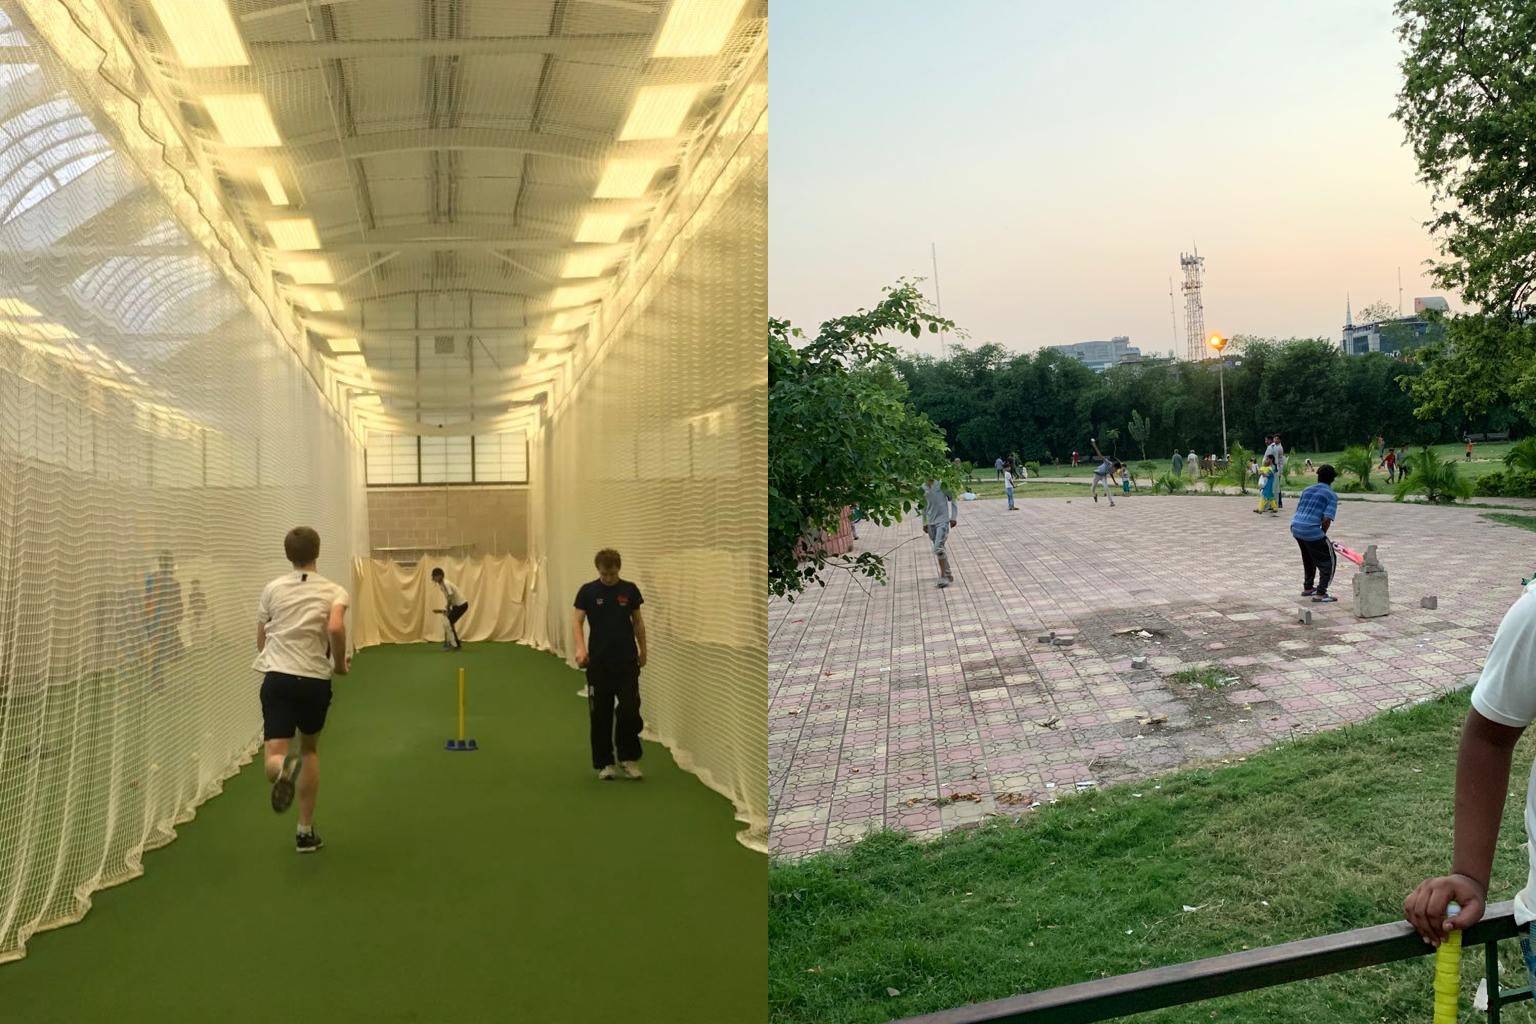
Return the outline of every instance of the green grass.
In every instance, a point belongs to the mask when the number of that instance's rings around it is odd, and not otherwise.
[[[1015,501],[1033,498],[1089,497],[1089,488],[1087,484],[1068,483],[1040,483],[1033,482],[1015,488]],[[1005,495],[1002,485],[980,484],[972,487],[972,492],[984,499],[1004,499]],[[1124,497],[1150,493],[1150,489],[1144,488],[1139,492],[1133,490],[1130,495],[1124,495],[1117,487],[1113,493],[1117,500]]]
[[[878,834],[845,852],[776,863],[770,869],[770,1000],[775,1024],[864,1024],[1398,919],[1405,894],[1423,878],[1449,868],[1455,748],[1468,704],[1465,692],[1209,769],[1187,770],[1156,780],[1072,796],[1027,815],[920,844],[893,833]],[[1426,958],[1134,1017],[1137,1022],[1241,1021],[1291,1023],[1429,1020],[1433,964]],[[1525,880],[1522,809],[1533,747],[1529,739],[1519,746],[1493,879],[1493,900],[1509,899]],[[1463,1019],[1469,1020],[1481,956],[1463,959]],[[1507,984],[1524,983],[1513,943],[1503,952]],[[1506,1019],[1529,1020],[1529,1010],[1516,1009]]]
[[[1220,666],[1199,666],[1174,672],[1169,678],[1182,685],[1197,686],[1210,690],[1216,690],[1227,686],[1234,677],[1233,673]]]
[[[1455,457],[1458,461],[1460,473],[1474,480],[1488,473],[1505,470],[1502,459],[1511,446],[1512,442],[1476,443],[1472,462],[1464,462],[1465,444],[1461,443],[1435,445],[1430,448],[1442,457]],[[1041,464],[1040,475],[1049,478],[1068,477],[1090,479],[1099,460],[1089,458],[1076,467],[1066,464],[1055,466],[1047,463]],[[1314,452],[1287,448],[1287,460],[1300,467],[1306,458],[1311,458],[1315,466],[1327,463],[1337,463],[1343,451]],[[1171,452],[1143,460],[1122,450],[1119,456],[1132,469],[1141,461],[1151,461],[1159,467],[1159,473],[1171,470]],[[1372,482],[1377,491],[1388,491],[1384,469],[1372,472]],[[992,466],[976,468],[977,480],[991,482],[993,475]],[[1313,479],[1299,473],[1292,477],[1294,486],[1304,486]],[[1420,449],[1406,445],[1406,450],[1410,455]],[[1200,452],[1202,458],[1209,453]]]
[[[677,767],[664,747],[646,744],[644,783],[599,783],[590,768],[580,678],[552,656],[509,644],[472,644],[458,656],[424,645],[367,649],[342,680],[322,742],[322,787],[316,825],[328,844],[318,855],[298,856],[292,849],[293,816],[272,814],[259,764],[246,766],[166,848],[146,854],[144,877],[97,894],[83,922],[33,936],[24,960],[0,966],[0,1019],[31,1024],[204,1020],[241,1024],[288,1016],[325,1022],[660,1021],[714,1024],[765,1019],[765,858],[737,844],[731,804]],[[482,749],[462,755],[441,750],[454,722],[454,669],[468,668],[470,725]]]
[[[1536,516],[1501,513],[1483,513],[1482,518],[1501,524],[1527,530],[1536,531]]]

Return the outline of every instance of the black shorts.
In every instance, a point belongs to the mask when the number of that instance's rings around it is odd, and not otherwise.
[[[332,695],[332,688],[330,679],[307,678],[278,672],[267,672],[264,678],[260,693],[264,724],[264,739],[292,739],[296,729],[307,735],[317,734],[323,729]]]

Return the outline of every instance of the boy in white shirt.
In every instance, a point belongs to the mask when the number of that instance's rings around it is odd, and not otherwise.
[[[291,806],[297,788],[300,809],[295,848],[300,853],[317,852],[324,844],[312,827],[319,782],[317,742],[332,697],[331,676],[346,674],[350,669],[345,624],[349,598],[345,589],[319,575],[315,568],[320,548],[319,534],[310,527],[295,527],[284,538],[284,550],[294,570],[267,583],[260,598],[256,641],[258,652],[253,668],[264,673],[260,694],[264,724],[266,777],[272,782],[271,805],[279,813]],[[296,730],[299,734],[300,753],[290,750]]]
[[[437,567],[432,570],[431,578],[444,595],[444,607],[433,611],[445,615],[445,631],[443,649],[460,649],[462,646],[454,624],[468,611],[469,604],[460,594],[451,582],[446,580],[443,568]]]
[[[1509,609],[1499,626],[1471,698],[1472,708],[1463,727],[1457,764],[1452,874],[1423,880],[1405,900],[1404,914],[1426,942],[1437,947],[1452,930],[1463,930],[1480,921],[1486,909],[1488,885],[1508,787],[1514,748],[1523,731],[1536,719],[1536,586],[1533,582]],[[1530,870],[1526,884],[1514,898],[1515,918],[1528,965],[1533,965],[1531,922],[1536,919],[1536,776],[1534,772],[1527,791],[1525,822],[1529,844]],[[1460,912],[1448,920],[1446,907],[1452,899],[1460,905]]]

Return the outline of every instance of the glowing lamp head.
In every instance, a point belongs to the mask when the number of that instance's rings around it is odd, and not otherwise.
[[[1206,345],[1218,353],[1222,352],[1230,340],[1218,334],[1213,334],[1207,340]]]

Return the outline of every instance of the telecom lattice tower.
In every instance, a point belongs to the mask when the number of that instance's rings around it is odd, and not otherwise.
[[[1181,254],[1180,263],[1184,276],[1182,287],[1186,306],[1186,358],[1192,361],[1198,361],[1208,357],[1205,345],[1205,335],[1203,319],[1203,306],[1201,297],[1203,262],[1196,249],[1193,254]]]

